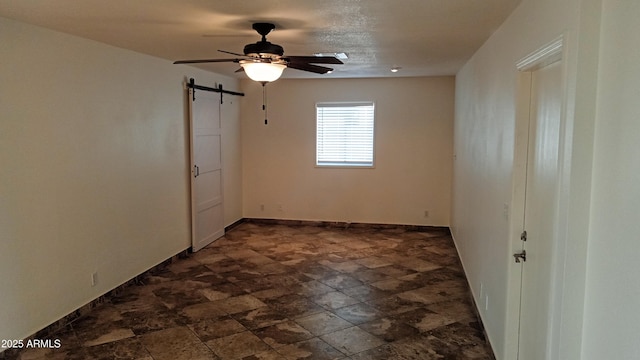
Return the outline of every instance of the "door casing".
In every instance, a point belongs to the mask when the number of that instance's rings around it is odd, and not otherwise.
[[[508,337],[505,343],[505,357],[514,359],[518,358],[521,303],[522,269],[526,264],[516,264],[511,254],[521,251],[523,246],[520,236],[524,228],[529,136],[529,123],[531,100],[531,81],[533,72],[550,64],[566,59],[566,52],[564,36],[560,36],[544,46],[533,52],[516,63],[516,68],[519,73],[518,77],[516,103],[516,116],[514,154],[512,181],[512,195],[510,205],[509,231],[511,247],[508,260],[511,264],[509,268],[506,333]],[[550,312],[556,316],[561,304],[563,284],[563,277],[558,275],[564,267],[564,248],[566,244],[565,239],[556,232],[552,240],[554,257],[552,263],[550,291],[551,291]],[[558,161],[563,162],[564,154],[566,110],[566,63],[562,62],[560,78],[562,99],[559,129]],[[549,319],[551,324],[549,348],[558,347],[559,341],[551,335],[557,331],[558,319]],[[563,186],[564,168],[559,164],[556,187],[559,191]],[[562,216],[560,212],[555,220],[558,229],[562,227]]]

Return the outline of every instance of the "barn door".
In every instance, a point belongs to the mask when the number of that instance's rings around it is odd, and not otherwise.
[[[223,201],[221,124],[220,113],[220,96],[214,93],[205,91],[198,91],[195,99],[193,95],[194,89],[189,88],[189,97],[191,144],[191,191],[192,225],[192,251],[197,251],[224,235]]]

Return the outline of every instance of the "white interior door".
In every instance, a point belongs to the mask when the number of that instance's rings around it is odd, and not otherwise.
[[[224,235],[223,203],[221,122],[220,115],[220,97],[216,93],[205,91],[198,91],[194,101],[193,89],[189,89],[191,144],[191,180],[192,220],[192,251],[197,251]]]
[[[559,164],[562,106],[562,62],[559,60],[531,72],[531,86],[529,116],[529,133],[524,214],[524,228],[526,232],[526,241],[522,241],[523,250],[526,251],[526,261],[522,261],[522,270],[519,343],[518,360],[542,360],[549,359],[552,329],[553,308],[552,304],[553,274],[555,262],[554,251],[557,240],[559,176]]]

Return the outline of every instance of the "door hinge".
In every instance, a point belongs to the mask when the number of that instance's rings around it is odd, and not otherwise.
[[[526,230],[522,232],[520,237],[521,241],[527,241],[527,232]]]
[[[526,262],[526,250],[522,250],[522,252],[513,254],[516,263]]]

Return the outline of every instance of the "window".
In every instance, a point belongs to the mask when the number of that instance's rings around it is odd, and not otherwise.
[[[373,167],[374,151],[374,102],[355,102],[353,103],[316,103],[317,132],[316,137],[316,166],[322,166]]]

